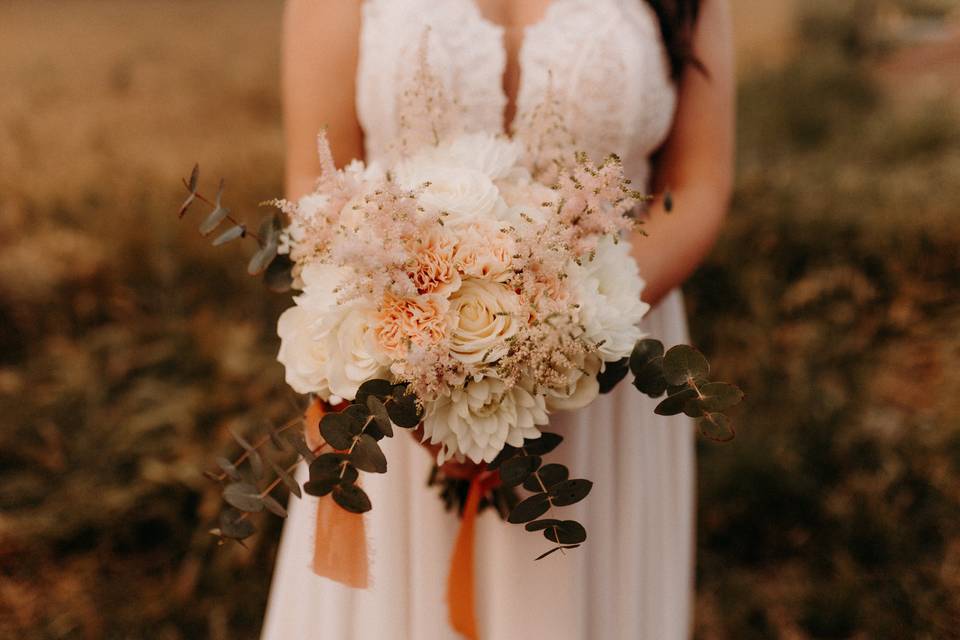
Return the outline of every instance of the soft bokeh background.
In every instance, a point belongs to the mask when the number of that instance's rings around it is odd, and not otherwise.
[[[287,302],[244,275],[245,247],[213,250],[173,214],[183,194],[178,182],[198,159],[207,191],[224,175],[234,209],[255,220],[257,203],[280,193],[282,168],[277,75],[280,2],[274,0],[2,0],[0,18],[0,638],[255,638],[261,621],[281,521],[266,519],[250,548],[218,548],[205,531],[219,508],[217,489],[200,475],[215,454],[232,451],[228,427],[252,434],[295,409],[275,359],[274,319]],[[738,185],[730,222],[710,259],[686,288],[696,344],[750,395],[738,414],[740,435],[731,445],[700,444],[696,631],[699,638],[960,638],[960,225],[960,8],[955,0],[734,0],[741,68]]]

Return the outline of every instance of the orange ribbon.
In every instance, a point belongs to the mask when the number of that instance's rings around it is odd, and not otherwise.
[[[369,565],[363,514],[354,514],[338,507],[329,495],[318,499],[313,566],[314,573],[354,588],[367,588],[369,584]],[[475,569],[474,564],[475,528],[481,497],[500,481],[497,472],[482,472],[472,478],[462,516],[461,526],[454,546],[448,578],[447,593],[449,616],[452,627],[469,640],[478,640],[475,605]],[[315,450],[324,444],[319,431],[319,422],[328,407],[317,398],[307,410],[305,417],[305,436],[308,446]],[[336,539],[337,545],[329,544]]]
[[[320,498],[317,503],[314,552],[312,567],[315,574],[354,588],[367,588],[369,584],[369,569],[364,520],[362,514],[351,513],[339,507],[329,494]],[[318,398],[307,409],[305,417],[305,438],[311,449],[315,450],[324,444],[318,428],[320,420],[326,412],[326,407]]]

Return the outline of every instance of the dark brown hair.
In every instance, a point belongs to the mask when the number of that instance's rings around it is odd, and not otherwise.
[[[694,66],[703,72],[707,72],[694,54],[692,46],[693,33],[700,9],[701,0],[645,0],[652,8],[657,16],[663,41],[669,58],[673,78],[678,78],[685,67],[689,64]]]

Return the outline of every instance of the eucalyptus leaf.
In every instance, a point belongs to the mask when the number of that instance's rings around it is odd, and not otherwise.
[[[308,495],[317,496],[324,496],[331,492],[335,487],[342,485],[352,485],[358,480],[359,474],[356,468],[348,463],[340,470],[336,474],[312,479],[305,483],[303,489]]]
[[[558,434],[550,432],[542,432],[539,438],[531,439],[524,440],[524,449],[528,454],[537,455],[544,455],[549,453],[555,449],[563,440],[562,436]]]
[[[308,464],[312,463],[317,457],[309,447],[306,442],[302,434],[298,433],[286,433],[286,440]]]
[[[535,492],[549,489],[558,483],[567,480],[569,476],[569,470],[566,466],[556,463],[552,463],[543,466],[537,470],[536,474],[529,476],[522,486],[529,491]]]
[[[662,358],[664,354],[664,347],[662,341],[650,338],[637,341],[629,358],[629,367],[632,373],[636,376],[652,361],[658,358]]]
[[[258,451],[251,449],[247,459],[252,475],[255,480],[260,480],[263,476],[263,471],[264,471],[262,459]]]
[[[256,532],[256,528],[252,522],[239,511],[234,509],[225,509],[220,513],[219,520],[219,526],[220,534],[225,537],[237,540],[241,540],[251,536]]]
[[[335,488],[332,493],[334,501],[343,508],[348,511],[354,513],[363,513],[371,510],[372,506],[369,497],[358,485],[352,484],[350,485],[340,485]]]
[[[679,392],[669,396],[657,405],[654,411],[655,415],[670,416],[677,415],[683,412],[686,405],[689,401],[697,399],[698,396],[696,390],[691,388],[687,388]]]
[[[276,429],[271,427],[268,433],[271,443],[277,450],[282,452],[286,450],[286,445],[280,437],[280,432]]]
[[[191,193],[195,193],[197,192],[199,176],[199,164],[196,162],[192,169],[187,186]]]
[[[383,401],[393,392],[394,386],[388,380],[382,379],[371,379],[360,385],[356,394],[356,402],[362,404],[367,404],[367,399],[371,396],[375,396]]]
[[[392,437],[393,433],[392,424],[383,402],[375,396],[367,396],[366,405],[374,419],[375,423],[381,433],[388,437]]]
[[[196,192],[191,192],[183,202],[180,207],[178,211],[178,217],[182,218],[187,212],[189,208],[196,199]]]
[[[712,382],[701,386],[700,391],[702,398],[699,403],[700,415],[704,412],[720,412],[736,405],[743,399],[744,395],[742,391],[734,385],[720,382]],[[691,415],[691,417],[699,417],[699,415]]]
[[[710,370],[707,360],[699,351],[687,345],[676,345],[666,352],[663,362],[663,375],[669,385],[678,385],[686,383],[689,379],[698,380],[706,380]]]
[[[245,450],[249,452],[254,451],[253,445],[248,442],[241,434],[230,427],[229,432],[235,441]]]
[[[697,426],[700,433],[706,438],[716,442],[728,442],[734,438],[736,433],[732,423],[728,417],[721,413],[707,413],[697,420]]]
[[[358,423],[354,417],[343,412],[325,414],[320,422],[320,432],[325,441],[337,450],[348,450],[353,443],[354,436],[359,434],[363,425]]]
[[[403,428],[413,428],[419,425],[422,418],[422,412],[418,405],[416,397],[404,389],[399,393],[395,392],[386,402],[386,407],[389,417],[396,426]]]
[[[503,449],[498,454],[494,459],[494,460],[487,464],[487,470],[498,470],[502,463],[518,454],[520,450],[509,445],[505,445]],[[538,442],[541,439],[537,439]],[[534,442],[532,440],[528,442]],[[542,436],[547,434],[542,434]]]
[[[565,480],[553,486],[549,492],[551,498],[554,505],[559,506],[565,506],[574,504],[585,498],[591,491],[593,484],[591,481],[584,479],[576,479],[572,480]]]
[[[232,506],[243,511],[252,512],[258,512],[262,510],[264,506],[258,489],[252,484],[245,482],[236,482],[228,485],[224,488],[222,495],[224,500]]]
[[[329,452],[321,455],[314,460],[309,466],[310,481],[340,478],[344,461],[348,461],[349,457],[346,453],[334,452]]]
[[[508,517],[508,522],[515,524],[525,523],[536,519],[548,511],[551,505],[547,493],[538,493],[523,500],[512,509]]]
[[[212,245],[215,246],[219,246],[243,237],[246,235],[246,227],[243,225],[236,225],[223,232],[223,233],[213,240]]]
[[[286,293],[292,288],[293,280],[292,271],[293,267],[293,263],[289,256],[281,254],[276,257],[268,266],[264,274],[264,282],[269,289],[277,293]]]
[[[628,359],[624,358],[617,361],[604,363],[604,370],[598,374],[597,378],[599,385],[599,392],[602,394],[608,393],[613,390],[618,383],[623,380],[629,370]]]
[[[667,388],[668,385],[663,373],[663,357],[655,357],[644,365],[636,372],[633,384],[639,391],[650,397],[655,398],[661,396]]]
[[[237,481],[241,480],[241,475],[239,471],[233,463],[224,457],[218,457],[215,461],[219,468],[232,480]]]
[[[376,473],[386,473],[387,469],[387,462],[386,457],[374,438],[370,434],[362,433],[356,442],[350,455],[350,461],[355,467],[361,471]]]
[[[587,533],[584,527],[579,522],[572,520],[565,520],[559,524],[544,529],[544,536],[552,542],[565,545],[579,544],[585,541],[587,537]]]
[[[526,523],[525,527],[526,531],[533,532],[543,530],[550,526],[559,525],[562,521],[558,519],[541,519]]]
[[[287,511],[283,506],[270,495],[265,495],[262,499],[263,504],[266,508],[268,510],[274,514],[282,518],[287,518]]]
[[[501,484],[505,487],[513,487],[521,484],[539,467],[542,461],[540,456],[525,455],[514,457],[502,463],[499,470]]]
[[[286,470],[271,460],[270,459],[270,464],[280,480],[290,492],[298,498],[302,497],[301,488],[299,484],[293,476]]]
[[[276,242],[271,242],[260,248],[253,256],[248,263],[247,270],[248,274],[252,276],[261,274],[266,270],[277,255],[278,246]]]
[[[211,213],[206,216],[199,226],[199,233],[204,236],[208,235],[211,233],[226,219],[230,212],[230,210],[218,205]]]

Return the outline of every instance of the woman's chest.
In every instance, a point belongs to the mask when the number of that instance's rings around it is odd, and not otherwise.
[[[578,146],[592,154],[618,153],[629,166],[632,157],[643,161],[662,142],[671,125],[676,96],[655,17],[643,0],[535,0],[507,3],[502,0],[367,0],[364,11],[357,95],[361,122],[367,135],[368,153],[376,157],[395,132],[402,115],[396,107],[423,54],[474,130],[515,132],[548,94],[553,95]]]

